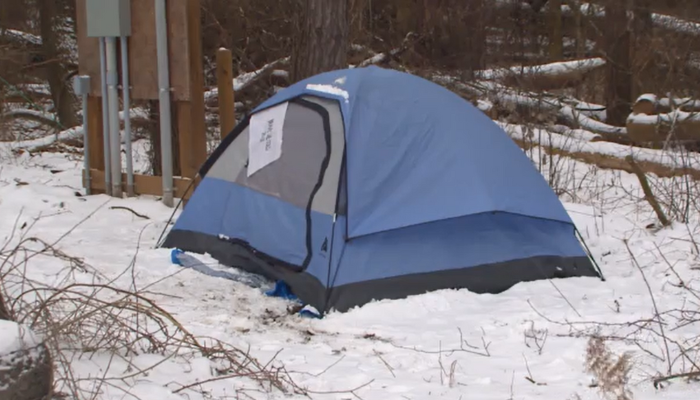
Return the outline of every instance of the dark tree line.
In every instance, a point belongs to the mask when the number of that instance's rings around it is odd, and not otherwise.
[[[683,18],[699,18],[700,12],[691,0],[674,0],[655,2],[647,0],[517,0],[495,2],[481,0],[201,0],[203,38],[209,86],[215,51],[222,46],[233,49],[236,72],[252,71],[271,61],[291,56],[289,68],[292,82],[323,71],[347,66],[351,61],[352,45],[360,45],[380,53],[400,47],[409,33],[416,38],[401,56],[400,63],[415,69],[436,69],[456,71],[468,79],[473,71],[489,67],[540,63],[589,57],[603,57],[606,61],[605,80],[588,101],[606,103],[609,123],[623,126],[635,97],[644,92],[692,95],[700,80],[700,67],[692,62],[700,53],[700,34],[689,34],[655,24],[651,15],[656,12]],[[60,123],[67,128],[78,124],[76,100],[70,90],[70,78],[78,69],[65,44],[74,32],[75,0],[0,0],[0,68],[0,76],[13,82],[42,81],[50,87],[50,96]],[[6,33],[6,28],[28,32],[40,38],[40,43],[22,41]],[[590,10],[605,10],[603,15]]]

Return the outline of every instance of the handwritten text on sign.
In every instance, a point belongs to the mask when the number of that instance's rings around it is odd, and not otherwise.
[[[248,144],[249,156],[249,162],[247,170],[248,177],[281,157],[282,153],[283,130],[284,122],[288,106],[287,102],[281,104],[256,113],[251,118],[249,129],[249,140]]]

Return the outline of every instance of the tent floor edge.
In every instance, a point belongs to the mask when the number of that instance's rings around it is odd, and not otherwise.
[[[508,290],[519,283],[561,278],[588,277],[600,278],[600,274],[589,257],[585,255],[568,257],[554,256],[538,256],[483,265],[390,277],[343,284],[332,284],[329,289],[316,277],[306,272],[297,272],[283,266],[275,265],[244,247],[211,235],[191,231],[175,230],[170,232],[164,243],[163,247],[171,247],[202,254],[207,253],[223,264],[263,276],[274,281],[283,281],[288,284],[293,292],[303,303],[314,307],[324,316],[330,309],[341,313],[355,307],[364,305],[375,300],[404,299],[411,296],[438,290],[466,290],[479,294],[498,294]]]
[[[528,258],[463,268],[391,277],[333,286],[330,304],[335,311],[344,312],[352,308],[366,304],[375,300],[395,300],[439,290],[465,290],[478,294],[497,294],[505,292],[520,283],[556,279],[579,278],[598,278],[599,275],[586,256],[569,257],[547,256],[539,256]]]
[[[243,246],[234,242],[220,239],[219,237],[198,232],[183,230],[172,230],[165,239],[162,248],[175,248],[190,252],[209,255],[224,265],[237,268],[247,272],[257,274],[273,281],[283,281],[291,288],[294,294],[304,303],[312,306],[323,313],[324,300],[326,289],[324,284],[314,276],[304,271],[299,271],[283,265],[277,265],[268,257],[262,257],[257,251],[253,251],[249,246]]]

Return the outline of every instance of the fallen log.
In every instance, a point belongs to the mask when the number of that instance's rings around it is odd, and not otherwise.
[[[542,114],[549,114],[557,122],[573,129],[583,129],[597,134],[604,140],[619,143],[630,143],[626,127],[615,127],[587,116],[599,112],[599,110],[587,111],[582,111],[578,109],[581,104],[578,100],[566,98],[545,93],[536,93],[529,91],[520,91],[493,81],[479,81],[466,83],[452,76],[434,74],[429,78],[433,81],[454,90],[468,99],[488,99],[496,110],[490,110],[489,115],[503,116],[509,113],[515,113],[519,118],[518,122],[524,123],[527,116],[538,116]]]
[[[559,89],[576,86],[593,72],[605,66],[605,60],[601,58],[587,58],[577,60],[565,61],[536,65],[489,69],[475,72],[475,77],[480,80],[497,81],[507,86],[515,86],[522,89],[533,90],[548,90]]]
[[[636,142],[650,143],[653,147],[665,147],[669,142],[688,144],[700,144],[700,111],[683,111],[679,106],[683,105],[688,109],[693,109],[697,105],[695,101],[688,99],[683,101],[663,99],[667,101],[661,103],[654,95],[646,94],[639,97],[635,103],[633,109],[626,122],[629,137]],[[672,107],[672,111],[661,113],[656,113],[666,105]]]
[[[694,37],[700,36],[700,23],[683,19],[670,15],[658,13],[651,13],[652,24],[658,29]],[[591,19],[595,18],[600,21],[606,16],[604,5],[589,3],[580,3],[580,11],[586,18]],[[563,17],[572,17],[575,11],[567,4],[561,6],[562,14]]]
[[[83,126],[77,126],[72,128],[66,129],[61,131],[56,134],[51,134],[40,138],[15,142],[10,143],[12,147],[18,150],[21,149],[33,152],[41,151],[58,143],[68,143],[72,145],[81,146],[83,141]],[[12,115],[14,119],[22,118],[32,120],[49,125],[58,123],[53,114],[40,112],[32,110],[19,109],[21,110],[13,110],[4,114]],[[132,128],[148,124],[148,117],[145,111],[138,108],[130,109],[130,115],[132,124]],[[120,111],[118,115],[120,122],[120,127],[123,127],[124,111]],[[60,125],[56,125],[55,128],[60,128]]]
[[[62,126],[55,115],[48,113],[34,110],[24,109],[8,110],[0,115],[0,121],[9,122],[19,119],[34,121],[51,128],[60,129]]]
[[[236,93],[245,89],[261,78],[271,73],[280,66],[288,63],[291,57],[285,57],[269,63],[257,70],[240,74],[240,75],[233,79],[232,83],[234,91]],[[209,101],[218,96],[218,88],[212,88],[204,93],[205,101]]]
[[[9,43],[21,47],[25,47],[39,50],[42,44],[42,40],[39,36],[18,30],[12,29],[4,29],[0,28],[0,43]]]
[[[541,148],[546,154],[563,156],[605,169],[619,170],[634,174],[635,170],[628,161],[628,157],[633,157],[636,165],[646,174],[653,174],[662,178],[689,176],[695,180],[700,180],[700,154],[695,157],[689,155],[683,163],[679,162],[677,157],[670,153],[660,150],[635,147],[603,142],[592,142],[543,130],[537,133],[524,131],[522,126],[500,123],[499,124],[517,145],[525,150],[537,147]]]
[[[359,63],[356,67],[366,67],[370,65],[375,65],[386,62],[399,55],[409,49],[415,42],[418,38],[418,35],[413,32],[409,32],[404,38],[400,46],[399,47],[386,52],[375,54]]]
[[[564,156],[588,164],[595,165],[602,169],[619,170],[631,173],[635,172],[631,165],[623,159],[611,155],[583,152],[572,151],[544,146],[541,146],[545,153],[552,155]],[[700,180],[700,170],[690,168],[680,169],[671,167],[653,162],[645,161],[637,161],[636,163],[645,174],[653,174],[661,178],[665,178],[685,176],[689,176],[694,180]],[[513,139],[521,148],[527,149],[533,146],[532,144],[519,139]]]

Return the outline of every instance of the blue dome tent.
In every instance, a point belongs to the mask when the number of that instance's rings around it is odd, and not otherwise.
[[[222,263],[286,283],[296,297],[323,313],[332,309],[343,311],[379,299],[395,299],[445,288],[464,288],[477,293],[499,293],[518,283],[543,279],[575,277],[603,277],[580,243],[575,226],[560,201],[525,154],[498,125],[471,104],[445,88],[416,76],[375,66],[327,72],[299,82],[281,91],[252,111],[217,148],[200,171],[201,181],[162,246],[197,253],[208,253]]]

